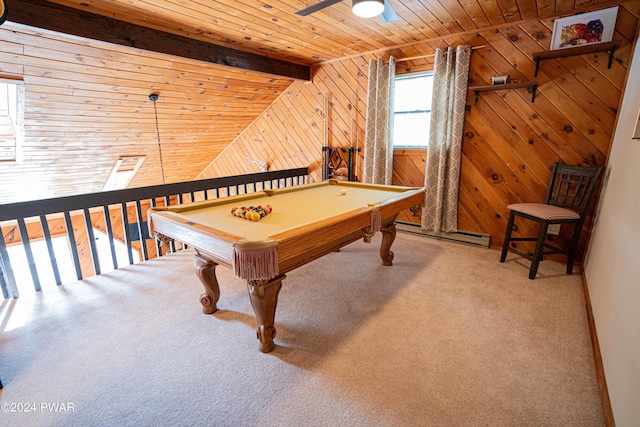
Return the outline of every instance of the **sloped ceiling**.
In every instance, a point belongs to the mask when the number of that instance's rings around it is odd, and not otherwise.
[[[400,19],[385,23],[380,18],[364,19],[354,16],[351,11],[351,0],[345,0],[305,17],[294,14],[299,10],[320,1],[316,0],[301,1],[279,0],[266,1],[252,0],[195,1],[155,0],[132,1],[128,0],[54,0],[52,2],[203,41],[307,65],[363,53],[464,32],[472,32],[532,18],[550,16],[561,13],[573,14],[577,10],[599,4],[605,5],[612,2],[563,0],[389,0]]]
[[[529,18],[558,16],[614,5],[620,2],[516,0],[390,0],[400,19],[385,24],[380,18],[362,19],[352,15],[349,0],[341,2],[306,17],[297,16],[294,12],[316,2],[235,0],[215,1],[148,0],[69,0],[46,2],[42,0],[8,0],[8,21],[0,27],[0,77],[21,80],[25,85],[24,133],[17,154],[17,162],[0,162],[0,203],[100,191],[119,155],[143,155],[145,160],[130,187],[194,179],[216,157],[284,91],[296,80],[292,77],[221,65],[219,58],[210,62],[142,50],[133,39],[130,47],[71,36],[14,23],[11,13],[26,5],[52,3],[210,44],[304,66],[313,66],[368,52],[387,57],[401,48],[402,54],[421,55],[420,50],[411,46],[454,34],[472,34],[480,30],[499,28]],[[151,92],[160,95],[156,104],[148,99]],[[53,22],[64,18],[53,12],[48,18]],[[82,26],[84,21],[79,17],[74,26]]]

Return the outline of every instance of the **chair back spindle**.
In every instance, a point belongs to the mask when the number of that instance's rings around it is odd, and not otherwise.
[[[551,176],[551,182],[548,189],[545,203],[577,211],[581,217],[585,216],[587,210],[589,209],[591,200],[595,193],[595,187],[599,182],[603,167],[582,167],[556,163],[553,168]]]

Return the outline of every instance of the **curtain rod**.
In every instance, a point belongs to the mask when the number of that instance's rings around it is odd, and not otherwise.
[[[428,58],[433,57],[436,55],[434,54],[427,54],[429,55],[424,55],[411,57],[396,59],[396,63],[401,62],[409,61],[417,59]],[[479,46],[475,46],[471,47],[471,50],[481,49],[486,47],[486,45],[481,45]]]

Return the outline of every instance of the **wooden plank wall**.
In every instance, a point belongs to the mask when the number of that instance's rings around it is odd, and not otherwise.
[[[256,163],[248,163],[249,160],[266,160],[268,170],[273,170],[302,167],[308,167],[312,181],[320,180],[322,175],[321,148],[327,137],[325,130],[325,112],[327,101],[322,91],[316,86],[310,83],[296,82],[279,96],[277,100],[261,115],[200,174],[196,179],[260,172]],[[333,141],[335,137],[330,137],[329,142]]]
[[[382,53],[359,56],[322,64],[314,69],[312,84],[295,83],[206,169],[201,178],[246,172],[245,155],[259,155],[276,167],[283,162],[292,167],[312,165],[312,180],[320,180],[319,167],[323,139],[319,120],[313,120],[323,112],[321,94],[328,96],[327,127],[329,145],[347,147],[352,144],[361,148],[364,137],[368,61],[378,56],[402,58],[433,54],[436,48],[466,44],[485,47],[473,50],[470,69],[470,85],[490,85],[492,76],[508,74],[511,81],[538,81],[539,87],[535,102],[531,103],[531,94],[522,89],[481,93],[477,105],[469,93],[464,137],[459,206],[459,230],[491,234],[491,247],[501,247],[508,214],[507,204],[523,201],[542,201],[552,165],[556,161],[588,165],[604,165],[607,157],[640,17],[640,1],[621,4],[614,39],[623,41],[611,68],[607,69],[608,56],[605,52],[541,62],[539,76],[534,77],[535,64],[532,58],[534,52],[549,50],[553,20],[532,20],[495,30],[441,38],[436,41],[408,46]],[[402,151],[396,153],[394,184],[412,185],[424,178],[417,173],[424,162],[425,152]],[[432,58],[397,63],[397,74],[432,69]],[[362,169],[362,151],[356,164],[359,176]],[[515,233],[528,234],[532,229],[524,227]]]
[[[392,182],[397,185],[401,185],[413,187],[424,187],[426,162],[426,150],[422,149],[397,149],[394,151],[393,168],[393,173]],[[414,213],[408,210],[401,213],[397,219],[401,221],[416,223],[421,223],[421,218],[418,212]]]
[[[145,160],[130,184],[134,187],[191,180],[284,91],[293,80],[203,62],[82,39],[6,23],[0,27],[0,77],[24,82],[26,92],[23,142],[19,146],[20,161],[1,163],[0,204],[101,191],[116,161],[122,156],[144,156]],[[148,99],[151,93],[158,94],[156,123],[154,103]]]

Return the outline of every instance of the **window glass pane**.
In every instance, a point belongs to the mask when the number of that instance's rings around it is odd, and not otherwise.
[[[17,143],[16,132],[18,126],[17,115],[18,99],[17,94],[18,84],[6,83],[0,81],[0,161],[16,161],[16,147]]]
[[[394,146],[399,147],[424,147],[428,145],[430,125],[430,113],[416,113],[412,114],[399,114],[395,116],[394,129]]]
[[[394,147],[424,147],[428,146],[431,109],[433,76],[430,72],[424,74],[409,76],[411,77],[397,77],[395,81],[394,110]]]
[[[394,111],[401,111],[430,110],[432,97],[432,75],[423,75],[407,78],[397,78],[395,82],[395,92],[394,96],[395,106]]]

